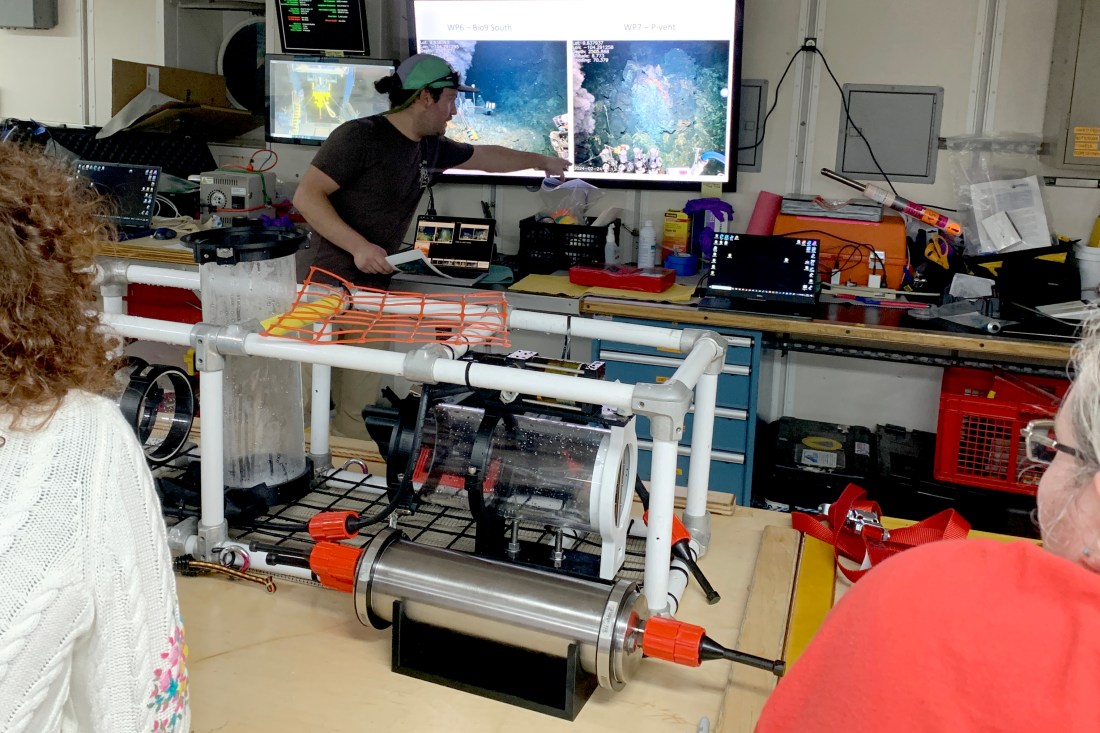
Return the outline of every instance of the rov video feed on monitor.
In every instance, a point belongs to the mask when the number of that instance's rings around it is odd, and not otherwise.
[[[367,60],[279,57],[268,58],[268,138],[277,141],[319,144],[339,125],[350,120],[387,111],[389,105],[386,97],[377,93],[374,87],[375,81],[392,73],[394,65]]]
[[[447,135],[466,142],[497,144],[564,158],[573,165],[567,176],[641,184],[647,182],[728,183],[727,159],[737,162],[730,135],[737,95],[735,67],[739,57],[735,36],[736,0],[683,0],[679,3],[657,3],[650,0],[583,2],[568,0],[517,0],[505,4],[459,0],[415,0],[417,50],[445,57],[476,92],[460,94]],[[540,175],[537,170],[519,175]]]

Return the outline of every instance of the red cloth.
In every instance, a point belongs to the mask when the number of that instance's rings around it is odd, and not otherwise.
[[[903,733],[910,731],[1100,731],[1100,576],[1027,542],[1004,543],[977,539],[937,542],[910,549],[883,562],[852,587],[837,604],[802,657],[777,686],[762,712],[756,732]]]

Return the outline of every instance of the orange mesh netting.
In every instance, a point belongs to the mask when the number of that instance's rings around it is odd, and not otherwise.
[[[356,286],[324,270],[312,268],[290,311],[263,322],[265,335],[310,342],[324,343],[318,324],[330,327],[333,341],[345,344],[385,342],[426,343],[451,340],[471,346],[509,346],[507,327],[507,303],[503,292],[488,291],[465,294],[426,294],[380,290]],[[342,283],[338,286],[316,281],[319,275]]]

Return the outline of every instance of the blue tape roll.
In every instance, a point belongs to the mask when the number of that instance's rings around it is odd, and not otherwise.
[[[671,269],[679,276],[691,276],[696,274],[698,270],[698,261],[696,257],[690,255],[672,254],[666,257],[663,264],[665,268]]]

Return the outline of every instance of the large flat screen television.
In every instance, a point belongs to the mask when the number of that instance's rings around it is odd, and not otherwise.
[[[374,82],[395,72],[394,61],[363,58],[268,54],[265,60],[267,101],[265,135],[269,142],[320,145],[337,126],[346,121],[386,111],[389,107],[388,98],[375,90]]]
[[[732,191],[735,185],[743,0],[509,0],[411,0],[413,51],[433,53],[447,59],[478,92],[459,95],[459,112],[450,123],[448,136],[475,143],[490,143],[564,157],[573,164],[568,176],[608,187],[698,189],[702,183],[717,183]],[[530,183],[544,175],[539,171],[525,171],[507,176],[489,176],[495,182]],[[487,174],[452,169],[443,180],[485,180]]]
[[[369,42],[367,38],[364,7],[364,0],[276,0],[279,23],[280,40],[284,52],[335,52],[366,55],[370,54]]]

